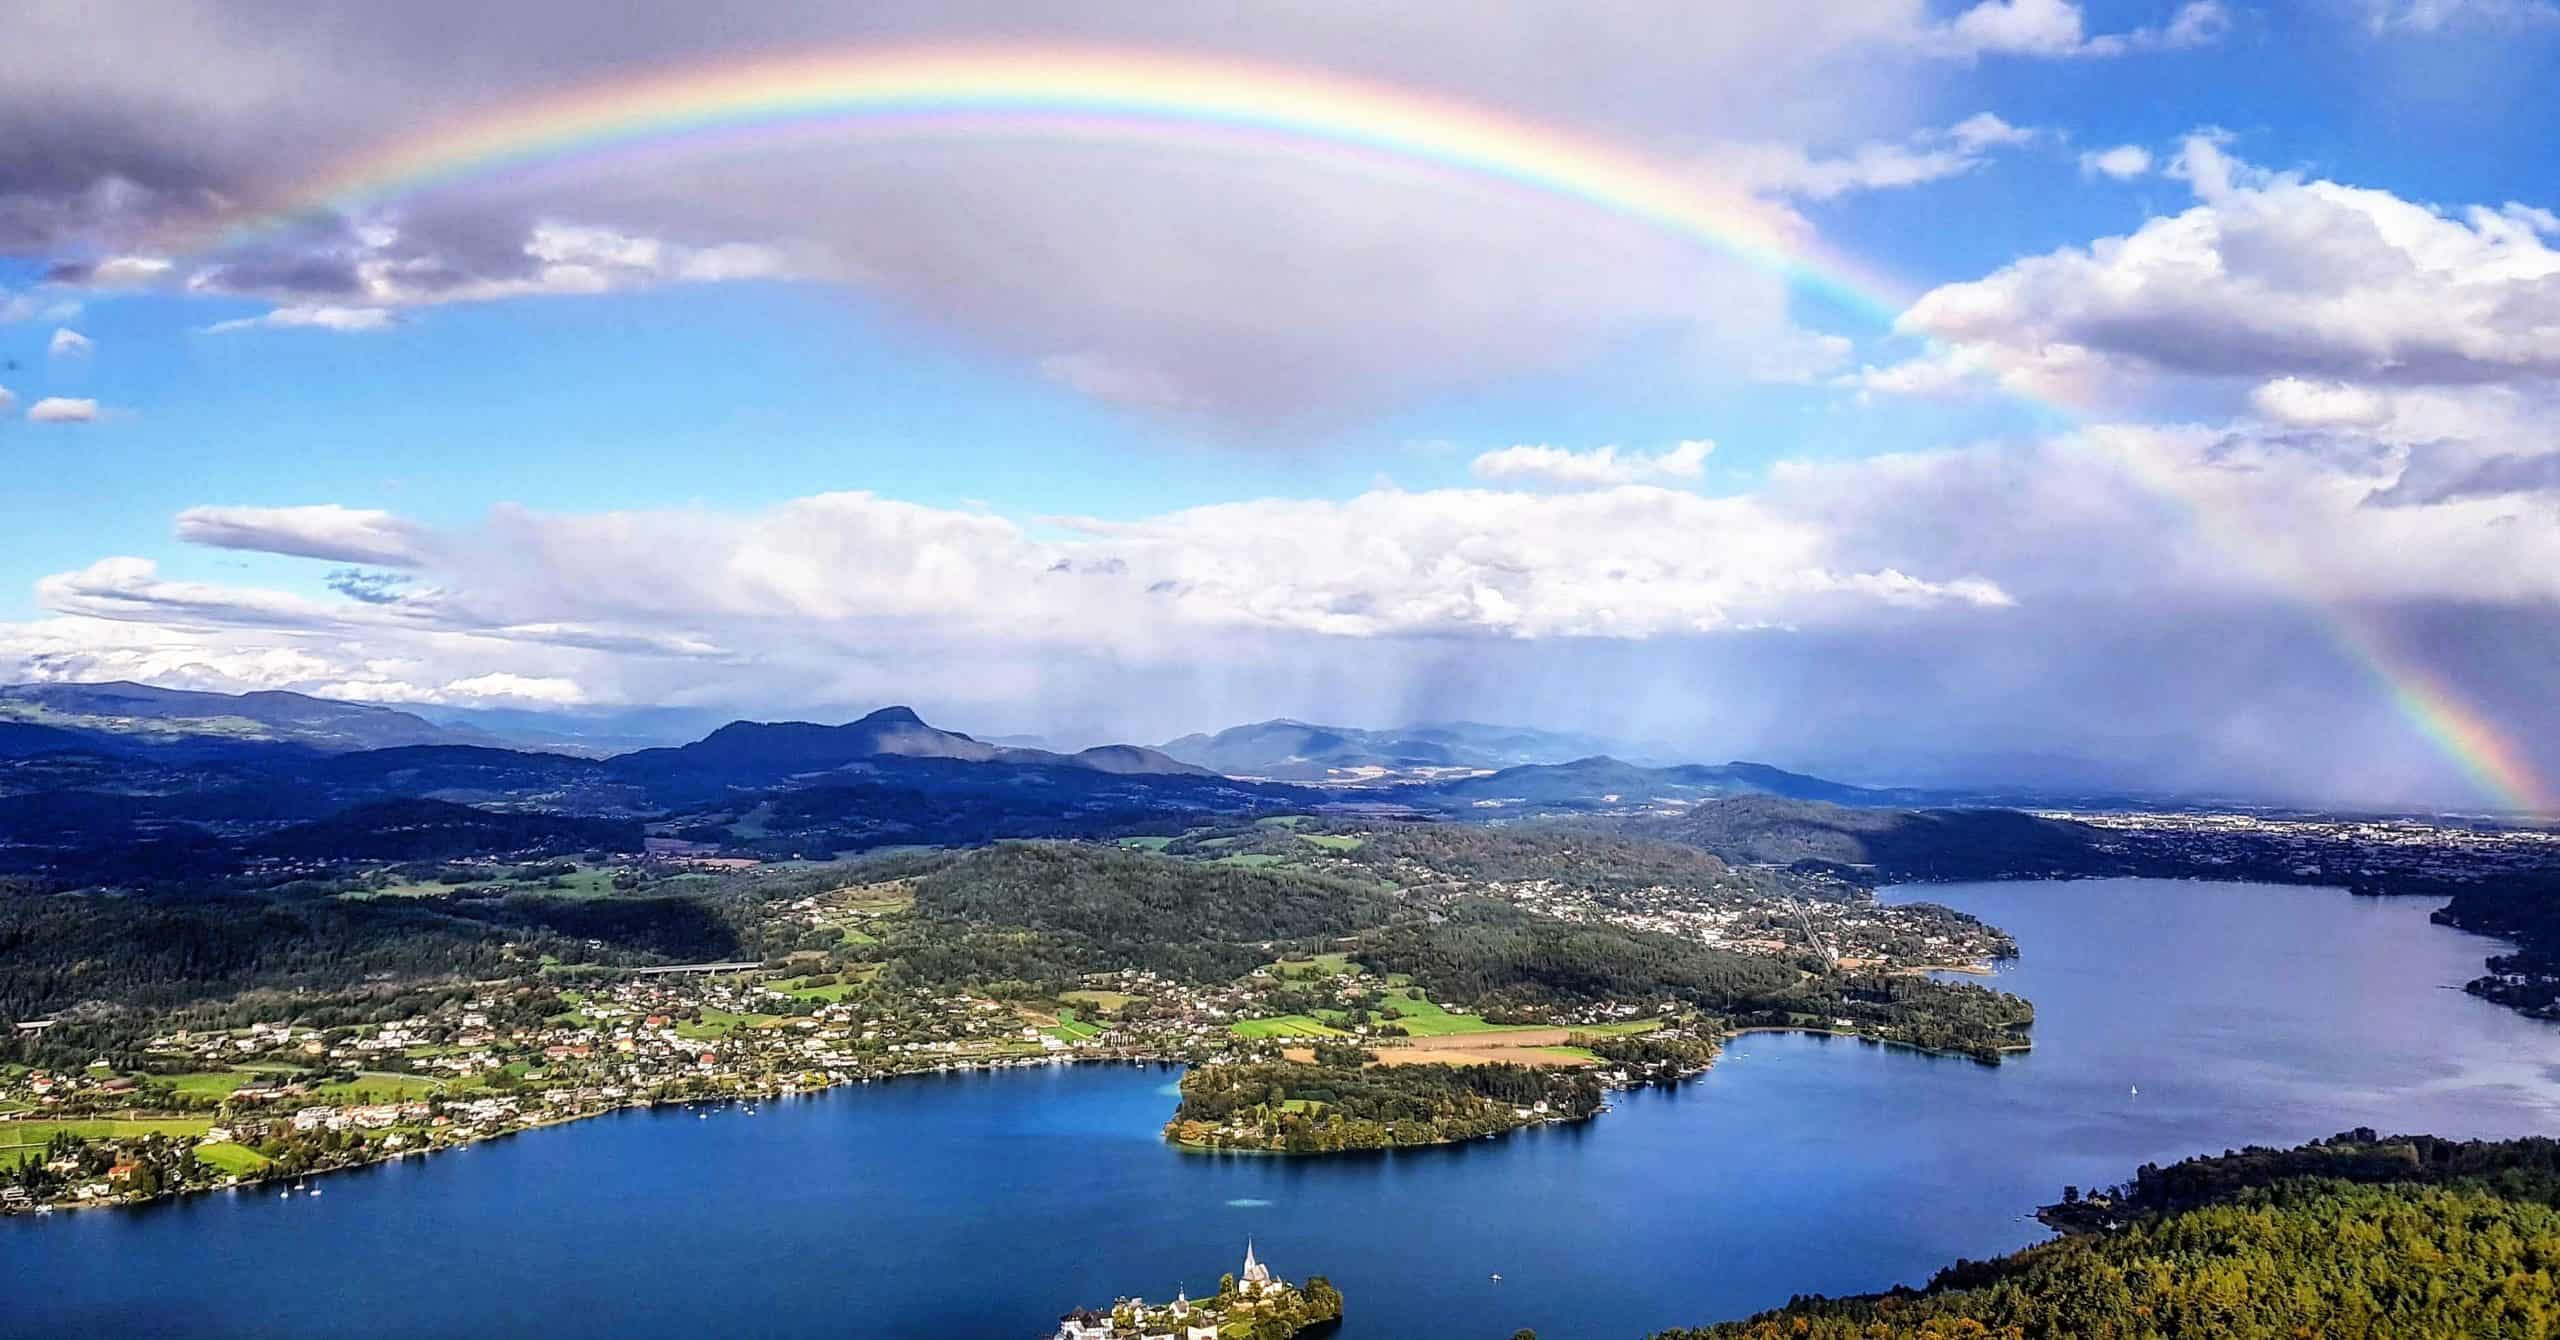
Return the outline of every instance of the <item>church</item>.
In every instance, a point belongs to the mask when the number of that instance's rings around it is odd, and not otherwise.
[[[1217,1340],[1219,1319],[1213,1305],[1206,1309],[1191,1302],[1184,1291],[1171,1304],[1152,1308],[1141,1299],[1124,1300],[1110,1311],[1082,1310],[1063,1316],[1054,1340]],[[1282,1298],[1289,1290],[1287,1282],[1275,1279],[1249,1239],[1240,1271],[1236,1277],[1236,1293],[1231,1306],[1249,1310],[1257,1300]],[[1124,1318],[1134,1325],[1124,1329],[1120,1323]]]

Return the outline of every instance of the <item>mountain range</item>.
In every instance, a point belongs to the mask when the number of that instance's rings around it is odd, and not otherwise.
[[[170,689],[123,681],[96,683],[49,683],[0,686],[0,724],[62,732],[98,748],[238,743],[291,743],[327,753],[416,745],[498,745],[506,742],[489,732],[465,725],[439,725],[402,710],[275,691],[230,694]],[[32,752],[28,745],[63,738],[12,728],[0,753]]]
[[[985,740],[932,726],[907,706],[886,707],[844,723],[730,721],[687,743],[597,756],[512,747],[473,725],[434,722],[400,710],[283,693],[215,694],[112,683],[0,687],[0,867],[69,879],[89,871],[213,870],[302,850],[409,859],[425,845],[458,846],[480,831],[523,836],[529,844],[595,842],[598,830],[511,822],[546,815],[646,824],[650,835],[733,853],[783,858],[902,844],[961,844],[1001,837],[1177,830],[1201,817],[1356,804],[1423,816],[1506,818],[1677,808],[1751,794],[1856,806],[1902,803],[1906,798],[1749,763],[1648,767],[1597,754],[1530,763],[1590,742],[1573,735],[1463,723],[1374,732],[1274,721],[1171,742],[1164,750],[1120,743],[1064,752]],[[469,808],[493,819],[440,811],[430,844],[417,823],[374,820],[420,813],[408,801]],[[277,844],[280,827],[324,822],[325,837]]]

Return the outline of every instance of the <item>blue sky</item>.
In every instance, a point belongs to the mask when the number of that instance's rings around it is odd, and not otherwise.
[[[43,4],[1,72],[0,373],[12,483],[0,532],[0,672],[310,690],[405,703],[599,710],[667,703],[813,712],[910,699],[992,730],[1056,725],[1151,739],[1248,715],[1537,717],[1890,779],[1965,757],[2054,759],[2164,784],[2466,803],[2502,801],[2424,740],[2317,631],[2333,615],[2404,637],[2486,719],[2526,741],[2547,688],[2520,649],[2554,641],[2554,375],[2560,375],[2555,120],[2560,11],[2531,0],[2339,0],[2294,4],[1855,1],[1806,24],[1641,5],[1568,26],[1535,9],[1239,10],[1219,20],[1110,5],[1043,18],[1029,36],[1313,70],[1476,104],[1646,157],[1902,280],[1911,300],[1867,313],[1625,222],[1489,188],[1123,144],[820,144],[438,189],[345,207],[288,235],[172,248],[304,171],[477,110],[654,68],[783,51],[1026,38],[1019,15],[890,5],[843,22],[762,15],[716,31],[685,6],[635,6],[605,35],[567,8],[526,21],[505,52],[467,40],[490,13],[307,26],[263,5],[175,6],[192,37]],[[2560,746],[2527,740],[2526,792],[2560,769]]]

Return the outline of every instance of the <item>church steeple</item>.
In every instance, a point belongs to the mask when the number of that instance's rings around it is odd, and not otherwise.
[[[1249,1237],[1240,1282],[1245,1285],[1256,1287],[1269,1283],[1271,1277],[1268,1267],[1257,1259],[1251,1239]]]

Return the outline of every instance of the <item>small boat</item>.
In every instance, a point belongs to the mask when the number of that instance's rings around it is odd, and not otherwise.
[[[1491,1282],[1497,1283],[1501,1282],[1503,1277],[1497,1272],[1490,1275]]]
[[[2139,1096],[2139,1086],[2131,1086],[2129,1089],[2129,1096]]]
[[[322,1188],[315,1186],[310,1189],[309,1194],[316,1197],[322,1194]]]

